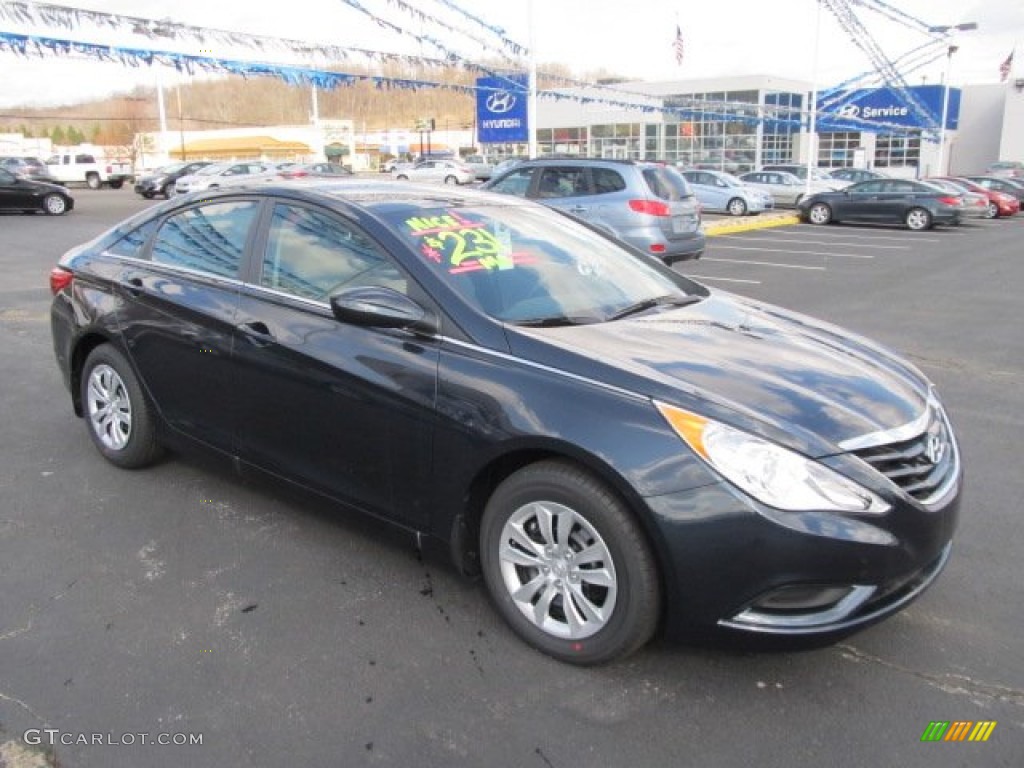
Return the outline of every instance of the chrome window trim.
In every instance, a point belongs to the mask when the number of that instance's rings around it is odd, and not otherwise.
[[[120,260],[134,264],[143,265],[150,268],[154,267],[173,273],[180,273],[190,276],[195,276],[236,286],[247,285],[241,279],[229,277],[222,275],[179,265],[150,259],[145,259],[117,254],[105,249],[104,253],[107,257]]]

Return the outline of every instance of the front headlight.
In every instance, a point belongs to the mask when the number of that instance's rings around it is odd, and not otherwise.
[[[667,404],[655,402],[656,407],[672,428],[697,454],[729,481],[761,503],[786,511],[830,511],[880,515],[888,511],[889,505],[872,492],[822,464],[759,437]]]

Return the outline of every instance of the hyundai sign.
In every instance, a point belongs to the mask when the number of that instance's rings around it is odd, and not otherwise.
[[[510,75],[506,77],[484,77],[476,79],[478,140],[482,143],[528,142],[528,75]]]
[[[826,107],[822,121],[826,129],[871,130],[870,123],[877,123],[881,132],[893,126],[924,130],[937,129],[941,119],[943,95],[943,87],[939,85],[912,86],[908,90],[913,94],[913,100],[922,105],[929,114],[926,118],[909,107],[908,99],[900,99],[891,87],[857,90],[845,95],[843,99]],[[960,99],[960,89],[950,89],[946,126],[947,130],[955,130],[958,126]],[[844,118],[852,119],[859,122],[844,122]]]

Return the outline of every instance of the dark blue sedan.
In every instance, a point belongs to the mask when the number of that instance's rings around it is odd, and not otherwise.
[[[708,289],[603,233],[554,210],[512,197],[470,190],[358,181],[227,189],[159,204],[68,253],[51,273],[53,343],[71,402],[100,454],[118,467],[135,468],[155,463],[165,446],[210,450],[236,470],[269,474],[443,544],[462,572],[481,575],[496,608],[516,633],[546,654],[581,665],[603,662],[638,650],[659,628],[674,638],[697,630],[835,639],[893,613],[924,592],[947,562],[958,514],[962,472],[956,438],[935,390],[915,367],[873,342],[793,313]]]

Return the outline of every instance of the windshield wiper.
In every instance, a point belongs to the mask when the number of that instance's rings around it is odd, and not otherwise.
[[[512,321],[514,325],[529,327],[558,327],[591,324],[600,322],[599,318],[588,316],[572,316],[558,315],[556,316],[533,318]]]
[[[643,300],[627,306],[607,317],[606,321],[613,321],[649,310],[659,306],[686,306],[700,301],[702,297],[695,295],[664,295]]]

